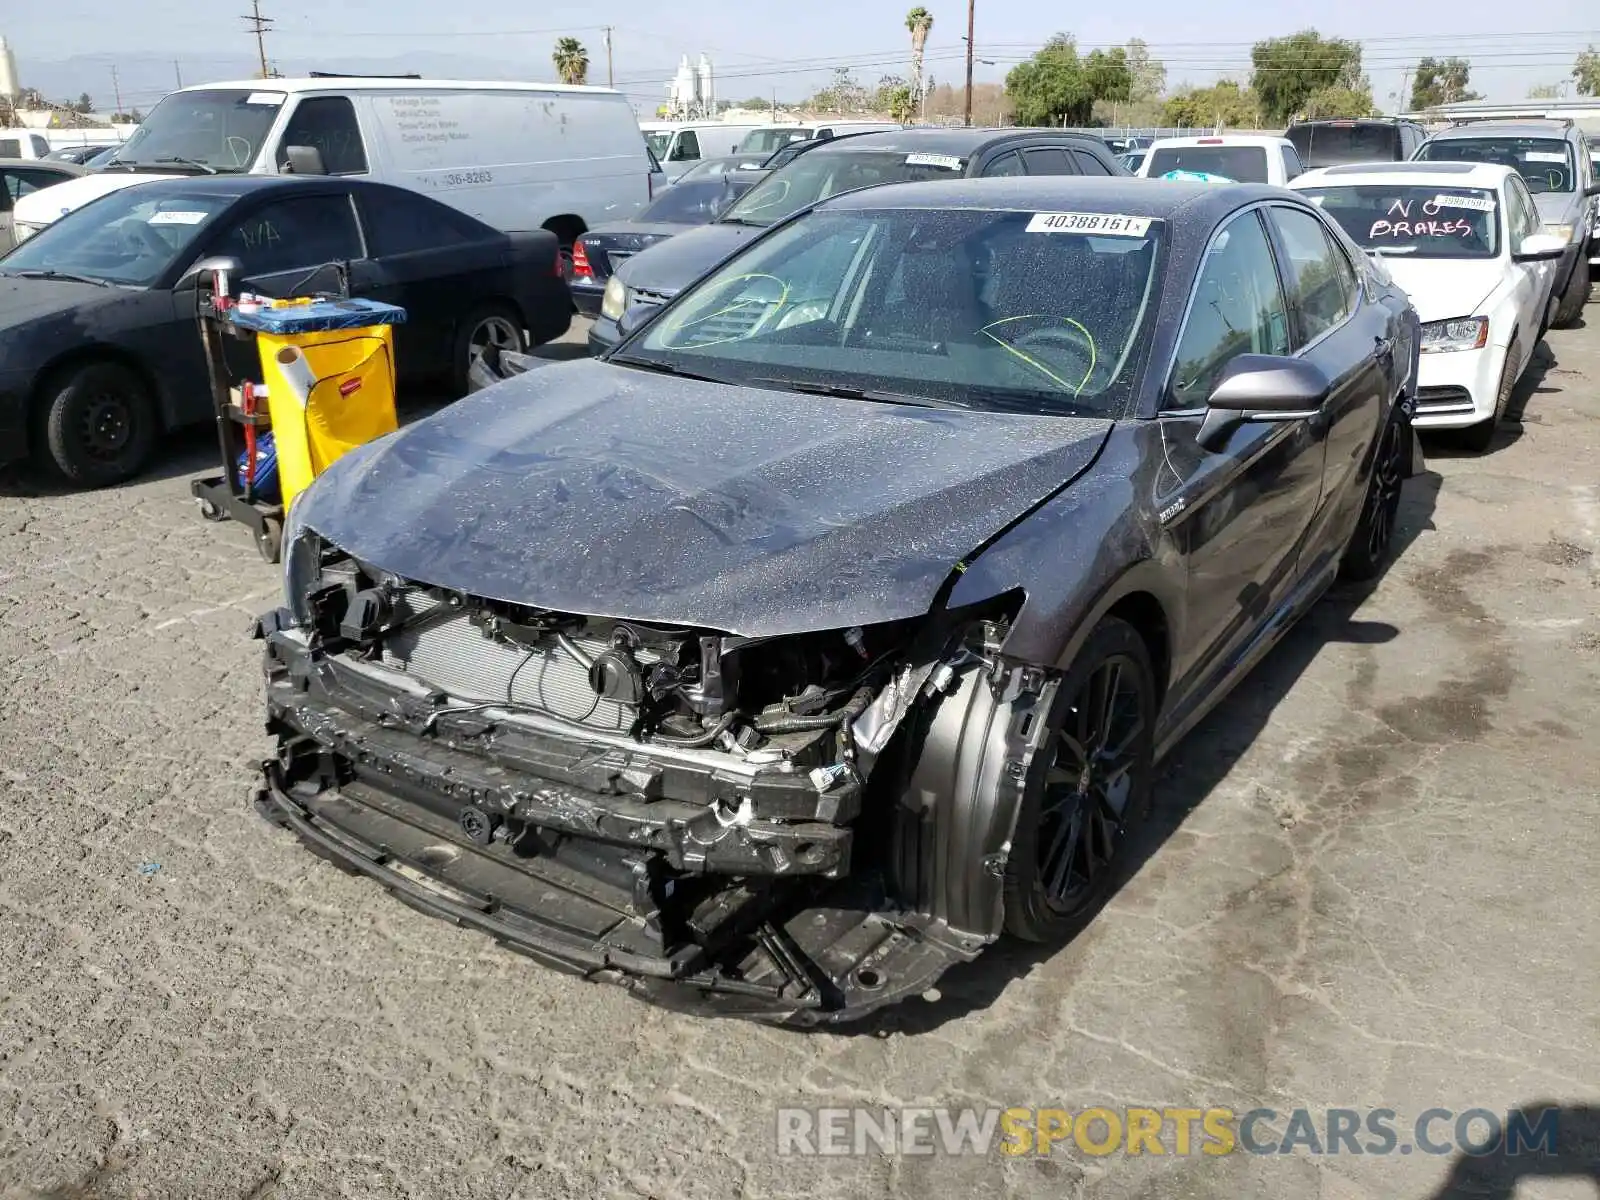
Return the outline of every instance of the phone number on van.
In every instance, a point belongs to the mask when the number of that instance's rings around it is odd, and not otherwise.
[[[485,170],[475,170],[462,172],[450,173],[443,176],[444,185],[452,187],[493,182],[493,171]]]

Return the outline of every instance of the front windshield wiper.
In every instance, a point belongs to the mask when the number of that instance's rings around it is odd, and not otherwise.
[[[90,276],[49,269],[11,269],[4,272],[9,277],[79,282],[108,288],[117,286],[110,281]]]
[[[817,395],[912,407],[968,410],[973,406],[955,401],[923,396],[776,377],[758,377],[750,380],[752,384]]]
[[[757,228],[767,228],[770,223],[752,220],[747,218],[728,216],[718,218],[717,223]]]
[[[157,165],[180,165],[192,167],[203,171],[211,175],[215,175],[219,173],[217,169],[209,164],[201,161],[181,156],[164,156],[152,161]]]
[[[644,359],[632,356],[621,356],[613,354],[604,361],[697,381],[732,385],[737,386],[737,382],[687,370],[663,361]]]
[[[215,167],[201,161],[179,156],[166,156],[152,160],[141,160],[114,158],[106,163],[101,169],[121,168],[130,172],[155,168],[171,167],[175,165],[190,167],[212,175],[220,173]]]

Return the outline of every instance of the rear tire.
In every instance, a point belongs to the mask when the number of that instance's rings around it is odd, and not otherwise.
[[[490,344],[498,350],[525,354],[528,344],[521,315],[508,304],[488,304],[473,310],[459,325],[453,360],[452,382],[456,396],[465,396],[469,390],[469,373],[473,360]]]
[[[1090,921],[1121,878],[1126,844],[1149,812],[1154,769],[1155,681],[1145,640],[1125,621],[1109,617],[1094,628],[1060,685],[1049,719],[1051,734],[1038,751],[1045,759],[1023,797],[1004,879],[1005,930],[1026,941],[1053,943],[1064,942]]]
[[[1490,448],[1502,417],[1507,410],[1521,369],[1522,357],[1520,346],[1514,341],[1508,348],[1497,392],[1494,410],[1490,418],[1460,430],[1459,441],[1463,447],[1475,453],[1484,453]]]
[[[79,366],[49,381],[43,390],[45,444],[54,465],[69,482],[88,489],[121,483],[136,474],[147,462],[156,442],[160,418],[146,385],[131,369],[114,362],[95,362]]]
[[[1591,296],[1593,284],[1591,272],[1586,269],[1587,256],[1583,256],[1575,266],[1553,320],[1554,328],[1567,328],[1579,319]]]

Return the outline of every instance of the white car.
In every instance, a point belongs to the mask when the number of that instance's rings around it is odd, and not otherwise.
[[[1410,297],[1423,324],[1415,426],[1460,429],[1470,449],[1487,449],[1513,390],[1554,314],[1553,279],[1567,242],[1543,231],[1537,209],[1519,173],[1495,164],[1413,162],[1352,164],[1308,172],[1292,184],[1339,224],[1357,245],[1379,260]]]
[[[1285,186],[1305,169],[1292,142],[1281,136],[1252,134],[1221,134],[1223,135],[1159,139],[1154,142],[1136,172],[1142,178],[1160,178],[1174,171],[1206,175],[1241,183],[1249,182]]]

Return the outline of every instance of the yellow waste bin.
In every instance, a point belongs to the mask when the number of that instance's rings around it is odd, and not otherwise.
[[[235,310],[229,317],[238,328],[254,330],[263,374],[284,509],[324,470],[349,451],[397,428],[393,326],[405,322],[405,309],[375,301],[352,299],[269,301],[253,312]]]

